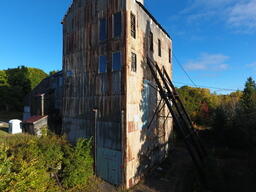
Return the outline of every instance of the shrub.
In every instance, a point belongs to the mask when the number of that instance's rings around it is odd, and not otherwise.
[[[27,143],[20,143],[19,145],[9,149],[7,152],[8,156],[6,160],[11,162],[12,166],[11,167],[11,172],[4,174],[1,178],[1,182],[5,183],[1,187],[1,191],[13,191],[17,192],[30,191],[36,191],[40,192],[42,191],[46,191],[48,184],[51,179],[44,166],[42,158],[39,153],[39,149],[36,143],[32,140]]]
[[[92,167],[93,161],[91,154],[91,140],[80,139],[75,146],[70,145],[64,138],[55,136],[44,136],[39,138],[34,136],[20,134],[12,136],[0,137],[0,191],[7,192],[24,192],[28,191],[45,192],[67,191],[71,188],[77,187],[79,185],[85,185],[89,177],[93,176],[93,171]],[[62,183],[65,188],[63,191]]]
[[[66,146],[64,149],[65,157],[63,162],[63,166],[62,179],[63,186],[66,188],[71,188],[84,183],[87,182],[88,178],[92,176],[93,174],[93,159],[91,155],[91,139],[87,140],[83,139],[80,139],[74,148],[68,147]]]
[[[52,173],[56,173],[61,169],[63,157],[64,157],[64,154],[62,150],[62,144],[64,145],[68,143],[61,138],[59,138],[55,136],[46,136],[39,139],[38,138],[38,143],[39,149],[41,156],[43,156],[45,168],[46,168],[48,172]]]

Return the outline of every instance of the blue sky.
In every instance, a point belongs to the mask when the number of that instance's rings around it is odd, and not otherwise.
[[[242,89],[247,78],[251,76],[256,80],[256,0],[160,0],[145,0],[145,5],[170,34],[173,40],[173,50],[179,62],[187,72],[196,85],[201,86],[231,89],[227,91]],[[61,69],[62,63],[62,29],[61,20],[72,0],[0,0],[0,22],[1,26],[0,35],[0,69],[12,68],[23,65],[40,68],[48,72],[52,70]],[[177,61],[173,58],[174,81],[178,87],[184,84],[193,85],[179,65]],[[218,93],[227,93],[224,90],[212,89]]]

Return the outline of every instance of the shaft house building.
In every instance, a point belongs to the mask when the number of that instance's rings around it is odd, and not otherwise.
[[[128,188],[136,184],[145,173],[154,165],[160,162],[166,157],[169,139],[172,128],[172,119],[168,113],[168,109],[164,107],[156,113],[160,98],[156,90],[154,81],[147,64],[148,58],[167,69],[170,77],[172,76],[172,40],[168,34],[144,6],[143,0],[138,1],[132,0],[74,0],[63,20],[64,45],[63,52],[63,72],[64,80],[63,107],[62,111],[63,117],[63,130],[72,142],[81,137],[95,137],[95,169],[97,175],[110,183],[117,185],[123,185]]]

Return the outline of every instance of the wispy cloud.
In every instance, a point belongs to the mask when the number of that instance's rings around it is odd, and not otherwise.
[[[198,58],[191,60],[190,60],[185,64],[185,68],[188,70],[193,70],[208,71],[206,70],[215,71],[222,71],[227,69],[228,68],[228,64],[226,64],[226,62],[229,58],[229,57],[222,54],[216,54],[202,53]]]
[[[195,22],[199,22],[204,20],[211,19],[211,21],[222,21],[227,24],[228,27],[232,27],[235,31],[242,32],[256,32],[256,0],[199,0],[191,0],[187,8],[186,8],[180,12],[180,16],[185,16],[186,20],[190,23]]]
[[[256,62],[252,62],[254,63],[251,63],[245,66],[247,66],[247,67],[252,69],[255,70],[256,70]]]
[[[238,3],[232,7],[228,10],[228,18],[227,22],[231,25],[237,27],[242,27],[246,29],[248,31],[246,32],[251,32],[256,31],[256,0],[248,0],[250,1]]]

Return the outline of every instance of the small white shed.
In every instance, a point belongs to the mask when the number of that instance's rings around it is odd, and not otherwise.
[[[22,133],[21,122],[23,121],[16,119],[12,119],[14,120],[10,120],[9,123],[9,133],[12,134]]]

